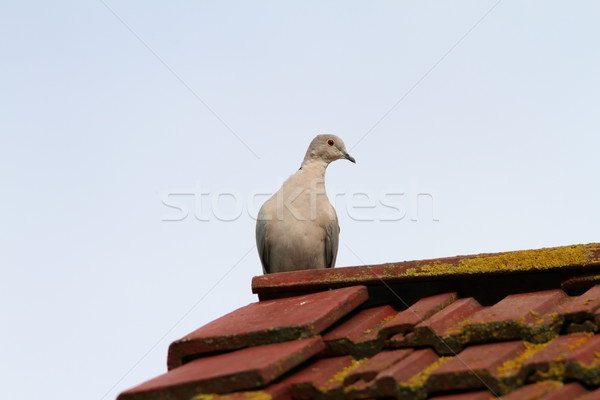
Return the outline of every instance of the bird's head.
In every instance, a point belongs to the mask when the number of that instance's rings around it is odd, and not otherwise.
[[[356,162],[354,158],[348,154],[344,143],[342,139],[335,135],[327,134],[322,134],[316,136],[309,145],[304,161],[320,159],[328,163],[340,159],[346,159],[354,163]]]

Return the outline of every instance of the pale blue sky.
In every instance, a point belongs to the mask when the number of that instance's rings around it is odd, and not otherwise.
[[[254,246],[254,220],[245,210],[256,210],[262,198],[250,205],[253,194],[273,192],[299,166],[309,141],[318,133],[332,132],[344,138],[358,164],[340,161],[331,165],[326,179],[330,198],[336,196],[341,232],[338,266],[343,266],[542,247],[599,241],[600,191],[598,184],[600,136],[600,5],[595,1],[504,1],[406,2],[184,2],[110,1],[6,2],[0,6],[0,163],[2,217],[0,303],[3,395],[8,398],[112,399],[121,391],[165,371],[167,344],[225,313],[256,300],[250,290],[250,278],[262,272]],[[195,220],[193,196],[175,193],[209,192],[198,204],[216,204],[221,217],[244,211],[235,221]],[[420,195],[418,221],[410,221],[415,208],[410,199],[420,192],[432,193],[440,221],[432,221],[431,198]],[[191,213],[183,221],[163,221],[182,215],[162,202],[181,202]],[[397,213],[379,203],[382,199],[408,212],[400,221],[381,221]],[[236,193],[237,203],[229,196],[217,198],[218,193]]]

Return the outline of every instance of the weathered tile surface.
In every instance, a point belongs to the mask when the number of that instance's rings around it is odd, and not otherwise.
[[[432,349],[423,349],[421,350],[416,350],[404,359],[379,373],[375,378],[379,392],[382,397],[396,395],[401,392],[420,394],[426,393],[425,385],[432,371],[437,365],[441,365],[439,356]]]
[[[374,354],[381,350],[384,341],[380,338],[379,331],[381,326],[387,320],[397,314],[397,310],[388,305],[365,309],[360,311],[348,319],[342,322],[323,335],[323,339],[327,347],[328,353],[334,355],[352,355],[358,358],[363,358]]]
[[[558,307],[556,311],[565,321],[571,325],[568,329],[572,331],[597,331],[598,327],[595,320],[595,312],[600,309],[600,285],[595,285],[584,293],[583,295],[570,298]]]
[[[253,347],[228,353],[197,359],[131,389],[121,394],[118,400],[141,400],[161,398],[178,399],[186,400],[199,393],[227,393],[242,390],[260,388],[268,384],[292,368],[307,360],[325,348],[321,339],[317,337],[308,339]]]
[[[579,396],[586,394],[586,389],[577,383],[564,384],[559,381],[548,381],[524,386],[506,395],[501,397],[501,400],[571,400],[575,399]]]
[[[446,293],[424,298],[418,301],[407,309],[401,312],[386,322],[380,331],[380,335],[386,339],[392,335],[400,333],[405,334],[413,330],[416,325],[423,322],[437,312],[446,307],[456,300],[457,296],[456,293]]]
[[[600,389],[596,389],[596,390],[589,392],[583,394],[577,397],[576,400],[600,400]]]
[[[475,392],[463,393],[456,394],[439,396],[431,397],[430,400],[488,400],[492,399],[492,394],[488,391],[479,391]]]
[[[522,338],[534,342],[544,342],[557,335],[560,327],[560,322],[556,314],[549,313],[558,307],[566,295],[561,289],[555,290],[510,295],[491,307],[487,307],[468,318],[462,329],[468,332],[471,341],[509,340]]]
[[[314,336],[366,301],[368,295],[364,285],[277,300],[253,303],[230,313],[208,324],[170,345],[168,356],[168,365],[169,369],[179,366],[189,357],[219,351],[236,349],[257,345],[281,342]]]
[[[522,341],[514,341],[477,345],[468,347],[431,373],[430,384],[431,389],[436,391],[458,389],[489,389],[492,393],[499,394],[505,391],[500,381],[501,368],[508,360],[512,359],[525,350],[525,346]]]
[[[404,349],[400,350],[383,351],[369,359],[347,375],[344,380],[344,384],[348,385],[360,380],[368,381],[372,380],[381,372],[389,368],[403,359],[409,356],[413,351],[413,349]]]
[[[454,302],[414,327],[414,332],[406,336],[399,334],[392,337],[388,342],[390,347],[427,346],[432,346],[441,355],[453,355],[460,351],[469,338],[462,335],[462,328],[461,324],[471,316],[483,308],[474,298],[464,298]]]
[[[296,377],[291,389],[291,393],[294,399],[308,400],[316,398],[323,392],[328,393],[332,396],[334,395],[341,395],[345,374],[360,365],[349,356],[339,356],[341,357],[325,358],[317,361],[299,372],[298,377]]]

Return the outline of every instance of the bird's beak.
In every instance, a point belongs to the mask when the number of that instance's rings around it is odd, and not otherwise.
[[[345,153],[344,156],[344,158],[354,163],[356,163],[355,159],[347,153]]]

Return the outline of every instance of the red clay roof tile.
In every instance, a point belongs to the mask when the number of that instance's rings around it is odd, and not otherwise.
[[[413,351],[413,349],[405,349],[401,350],[382,351],[363,363],[357,368],[352,371],[345,377],[344,382],[345,385],[349,385],[359,380],[369,381],[374,379],[380,372],[390,367],[410,355]]]
[[[433,346],[439,355],[453,355],[462,350],[466,338],[461,335],[462,331],[459,324],[464,321],[483,308],[474,298],[464,298],[456,301],[432,316],[432,317],[422,322],[415,327],[413,336],[409,342],[410,345],[423,347],[427,345]]]
[[[548,381],[524,386],[506,395],[501,397],[501,400],[565,400],[575,399],[578,396],[586,393],[586,389],[577,383],[573,383],[564,385],[559,381]]]
[[[457,300],[427,319],[418,324],[414,329],[418,336],[426,336],[426,332],[441,336],[448,333],[455,324],[460,321],[470,317],[475,313],[481,310],[482,306],[473,298],[466,298]]]
[[[426,394],[423,384],[426,380],[426,375],[422,374],[422,369],[429,366],[434,367],[439,360],[435,354],[429,350],[419,350],[399,359],[392,359],[388,356],[388,363],[376,362],[370,365],[375,368],[384,368],[372,379],[372,373],[377,371],[361,371],[368,373],[369,380],[359,379],[360,380],[349,379],[349,383],[344,382],[343,388],[337,390],[337,394],[344,396],[338,398],[358,399],[377,398],[394,396],[400,398],[419,396]],[[357,370],[361,376],[360,370],[372,360],[363,360],[358,362],[359,366],[346,373],[346,378]],[[317,397],[331,398],[328,392],[322,390]],[[402,353],[398,352],[394,356],[398,356]],[[399,382],[395,379],[405,379]]]
[[[511,375],[513,379],[508,380],[513,384],[522,384],[524,380],[535,381],[575,379],[586,384],[593,385],[600,384],[600,344],[600,336],[595,336],[591,334],[573,334],[566,336],[561,336],[549,342],[535,345],[526,343],[527,349],[504,366],[504,375]]]
[[[586,366],[595,367],[600,366],[600,335],[593,335],[583,345],[572,350],[565,359],[575,361]]]
[[[327,347],[328,354],[339,355],[352,355],[359,358],[371,356],[380,350],[383,345],[383,341],[378,334],[381,325],[389,318],[397,314],[397,312],[392,306],[386,305],[362,310],[350,318],[342,322],[323,335],[323,339]]]
[[[329,379],[339,372],[344,370],[347,366],[352,365],[352,357],[347,356],[342,357],[328,358],[306,363],[302,366],[298,367],[294,373],[289,374],[261,391],[248,394],[246,391],[246,397],[241,397],[240,400],[293,400],[291,391],[293,385],[301,385],[307,382],[323,384]],[[192,400],[219,400],[210,398],[194,399]]]
[[[294,382],[291,388],[291,392],[294,399],[313,399],[321,392],[328,392],[333,393],[336,391],[341,392],[342,384],[345,372],[355,368],[358,364],[349,356],[336,357],[321,359],[313,363],[298,373],[298,377],[294,378]]]
[[[432,372],[429,380],[430,390],[439,391],[457,389],[475,389],[486,388],[494,394],[500,394],[504,391],[501,387],[502,382],[500,377],[502,369],[506,362],[517,357],[525,348],[523,341],[514,341],[470,346],[456,356],[451,357],[449,361]]]
[[[558,328],[556,315],[544,315],[557,307],[566,296],[562,289],[510,295],[494,305],[485,308],[468,318],[463,329],[469,332],[472,341],[507,340],[523,338],[533,341],[545,341],[556,335]],[[552,336],[537,339],[536,335],[547,334]]]
[[[379,373],[375,379],[378,387],[378,391],[382,397],[392,396],[401,391],[423,392],[424,385],[431,371],[426,369],[429,367],[435,367],[440,360],[439,356],[429,348],[415,351],[405,358]]]
[[[584,387],[577,383],[569,383],[563,385],[552,392],[544,394],[544,400],[560,400],[573,399],[580,395],[587,393]]]
[[[593,319],[594,312],[600,308],[600,285],[595,285],[582,295],[577,297],[571,298],[564,302],[561,306],[557,308],[557,313],[567,320],[579,323],[587,319]]]
[[[141,400],[161,398],[179,399],[186,400],[199,393],[225,393],[262,387],[281,375],[324,349],[324,345],[321,339],[318,337],[307,339],[253,347],[228,353],[197,359],[146,382],[123,393],[119,396],[118,400]]]
[[[495,376],[497,368],[501,366],[505,361],[514,357],[515,355],[524,350],[524,345],[522,341],[511,341],[470,346],[452,358],[450,362],[439,368],[435,373],[439,375],[448,373],[467,372],[471,372],[479,370],[484,370]]]
[[[579,397],[576,398],[576,400],[600,400],[600,389],[596,389],[596,390],[584,394]]]
[[[446,293],[427,297],[421,299],[407,309],[399,313],[393,318],[387,321],[383,326],[380,332],[380,336],[387,338],[394,334],[400,333],[404,334],[413,330],[414,326],[422,322],[437,312],[448,306],[457,299],[456,293]]]
[[[377,399],[378,388],[375,380],[370,381],[358,380],[351,384],[345,385],[343,389],[343,399]]]
[[[547,343],[538,351],[525,361],[525,365],[531,368],[539,368],[542,364],[546,364],[552,362],[561,362],[571,357],[574,351],[585,345],[594,336],[593,334],[579,333],[568,335],[560,336]]]
[[[277,300],[253,303],[232,312],[204,326],[170,345],[168,356],[168,368],[172,369],[184,363],[189,358],[205,353],[242,348],[248,346],[273,343],[310,337],[320,332],[367,300],[368,295],[364,285]]]
[[[307,382],[309,382],[318,386],[322,385],[332,378],[332,377],[353,364],[353,358],[350,356],[341,356],[335,357],[322,358],[315,361],[306,366],[296,373],[293,379],[293,384],[301,384]]]
[[[478,392],[463,393],[448,395],[431,397],[430,400],[489,400],[493,397],[489,391],[476,391]]]

